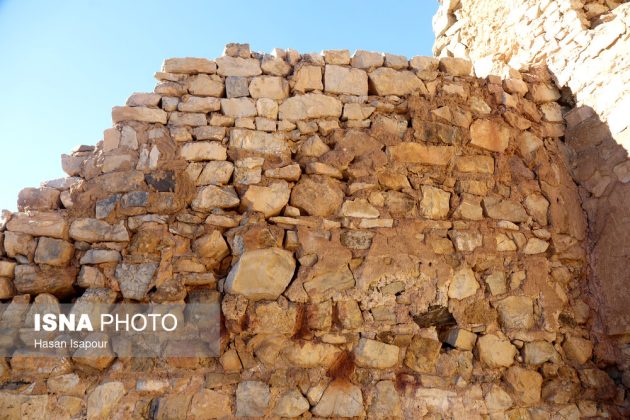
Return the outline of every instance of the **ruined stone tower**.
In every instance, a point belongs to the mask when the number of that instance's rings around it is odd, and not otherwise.
[[[444,2],[435,20],[437,58],[341,50],[309,55],[286,49],[259,55],[240,43],[227,45],[223,57],[166,59],[153,93],[135,93],[112,111],[112,123],[96,146],[81,146],[61,159],[67,176],[20,192],[17,213],[4,212],[0,225],[1,364],[0,416],[11,418],[329,418],[570,418],[627,416],[629,310],[625,309],[628,249],[626,191],[630,170],[622,143],[628,132],[622,90],[601,98],[612,77],[626,87],[628,61],[618,49],[628,45],[628,4],[609,10],[614,2],[585,4],[530,1],[511,9],[509,2]],[[189,322],[184,331],[136,338],[100,323],[100,331],[39,330],[39,313],[101,314],[140,310],[175,313]],[[72,341],[107,343],[102,349],[71,348]],[[59,343],[55,348],[37,348],[36,340]],[[599,71],[583,78],[588,66]]]

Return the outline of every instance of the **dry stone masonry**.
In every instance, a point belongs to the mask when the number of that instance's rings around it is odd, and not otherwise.
[[[544,70],[512,71],[508,77],[474,78],[472,62],[461,58],[406,57],[362,51],[338,50],[314,55],[276,49],[272,54],[252,53],[246,44],[229,44],[220,59],[178,58],[165,60],[153,93],[136,93],[112,112],[113,125],[96,146],[80,146],[61,160],[68,177],[20,192],[18,213],[3,213],[0,225],[0,297],[9,304],[1,319],[27,316],[12,309],[21,303],[94,302],[215,302],[222,313],[221,353],[218,358],[183,358],[172,352],[159,359],[125,358],[109,352],[95,360],[77,352],[61,359],[17,352],[1,363],[0,413],[7,418],[211,418],[258,417],[453,418],[550,418],[617,417],[627,414],[626,375],[596,355],[592,301],[587,298],[587,226],[579,189],[573,181],[558,93]]]

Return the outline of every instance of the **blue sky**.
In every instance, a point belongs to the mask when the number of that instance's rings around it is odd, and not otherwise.
[[[346,48],[388,52],[407,56],[430,55],[434,37],[431,28],[431,19],[437,8],[437,0],[398,0],[385,3],[349,0],[288,1],[270,0],[262,2],[231,1],[227,2],[173,0],[0,0],[0,208],[16,209],[17,194],[23,187],[38,186],[41,181],[65,176],[61,169],[60,154],[69,152],[76,144],[94,144],[101,139],[103,130],[111,126],[111,107],[124,104],[131,92],[151,92],[155,84],[152,74],[159,69],[164,58],[181,56],[218,57],[227,42],[248,42],[255,51],[268,52],[275,48],[293,48],[301,52]]]

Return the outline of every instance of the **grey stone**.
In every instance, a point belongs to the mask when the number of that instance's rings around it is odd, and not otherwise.
[[[116,269],[115,276],[119,283],[122,294],[126,298],[138,300],[142,300],[148,291],[154,274],[158,267],[157,263],[132,264],[126,263],[121,263]]]
[[[95,213],[97,219],[103,219],[108,217],[115,208],[118,201],[120,200],[121,194],[116,194],[102,200],[97,201],[95,207]]]
[[[264,416],[270,403],[271,395],[268,384],[258,381],[245,381],[238,384],[236,391],[236,417],[260,417]]]
[[[233,98],[249,96],[249,85],[248,81],[246,77],[230,76],[225,78],[225,82],[226,94],[227,98]]]
[[[148,203],[149,193],[145,191],[137,191],[131,192],[126,194],[122,196],[121,203],[122,208],[138,207],[145,207]]]

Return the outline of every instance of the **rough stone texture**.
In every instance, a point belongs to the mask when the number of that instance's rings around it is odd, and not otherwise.
[[[201,418],[264,417],[525,418],[626,417],[627,356],[624,247],[617,227],[625,224],[626,160],[591,114],[576,109],[565,115],[570,130],[565,134],[561,119],[568,101],[539,67],[480,80],[471,75],[470,62],[456,58],[406,57],[342,50],[310,55],[279,49],[270,54],[252,53],[246,44],[230,44],[217,61],[185,58],[166,61],[154,93],[134,93],[96,147],[81,146],[61,160],[71,180],[52,180],[22,194],[23,213],[3,213],[0,222],[0,296],[7,304],[0,321],[14,322],[27,314],[26,302],[96,300],[152,303],[211,302],[221,313],[219,356],[215,358],[178,357],[175,350],[193,343],[175,343],[161,359],[116,358],[111,352],[92,359],[82,352],[61,359],[17,353],[0,361],[0,374],[6,385],[0,393],[0,406],[5,413],[35,410],[42,418]],[[616,276],[617,290],[600,289],[601,274],[591,282],[591,268],[605,265],[608,278]],[[466,2],[444,1],[446,24]],[[593,225],[588,238],[585,211]],[[2,345],[19,338],[4,335]]]
[[[256,381],[247,381],[239,383],[239,384],[236,390],[236,416],[241,417],[261,417],[265,415],[270,402],[270,393],[268,385],[262,382]]]
[[[328,177],[320,176],[311,176],[307,177],[303,177],[297,185],[293,189],[291,195],[290,204],[304,210],[307,214],[315,216],[326,216],[333,215],[341,206],[343,199],[343,193],[338,182]]]
[[[234,265],[226,281],[226,289],[229,293],[242,295],[252,300],[275,299],[284,291],[292,278],[295,267],[295,261],[290,252],[276,248],[271,248],[251,251],[243,254],[236,265]]]
[[[399,350],[397,346],[390,345],[373,340],[367,339],[361,339],[354,351],[355,357],[355,361],[358,366],[381,369],[391,368],[398,363],[398,358]]]

